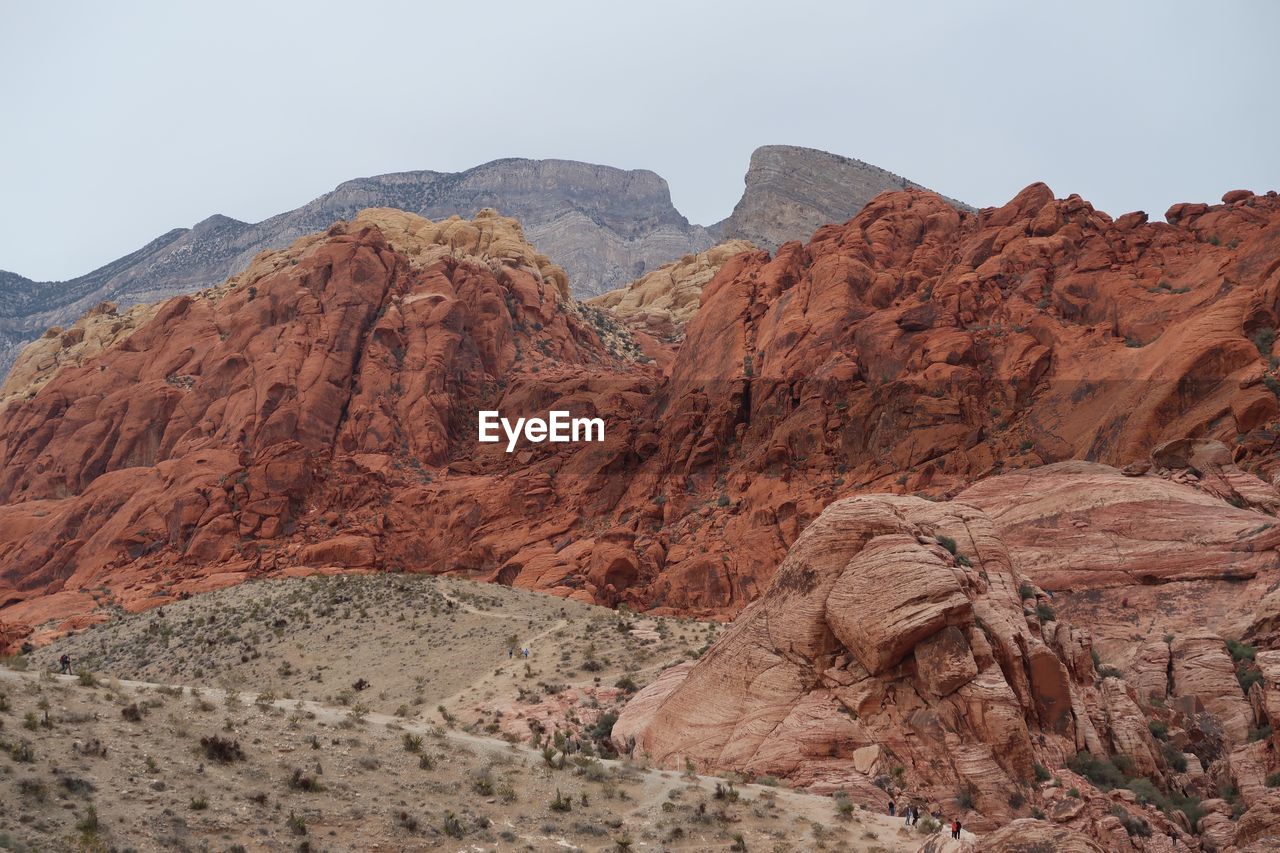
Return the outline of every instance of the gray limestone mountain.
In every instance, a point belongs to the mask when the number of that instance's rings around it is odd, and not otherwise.
[[[565,160],[503,159],[457,173],[412,171],[352,180],[298,208],[252,224],[216,214],[188,229],[173,229],[136,251],[84,276],[62,282],[38,282],[0,270],[0,377],[5,376],[21,348],[52,326],[67,326],[104,300],[126,307],[208,287],[245,268],[260,251],[282,247],[370,207],[395,207],[436,220],[456,214],[469,218],[486,206],[520,220],[531,243],[567,271],[574,296],[585,298],[615,289],[668,262],[708,249],[719,240],[741,235],[771,249],[786,239],[806,239],[818,225],[847,220],[879,191],[916,185],[859,161],[802,148],[770,146],[753,154],[743,197],[730,219],[710,228],[690,223],[673,205],[666,180],[649,170],[626,170]]]
[[[773,251],[787,240],[806,239],[821,225],[846,222],[881,192],[911,188],[928,189],[907,179],[865,162],[815,149],[771,144],[753,152],[745,179],[745,192],[730,216],[713,228],[721,239],[744,239]],[[963,210],[973,209],[951,198],[946,201]]]

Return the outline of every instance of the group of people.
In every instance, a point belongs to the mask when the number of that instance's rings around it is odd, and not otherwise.
[[[916,804],[910,803],[902,808],[901,813],[904,819],[904,825],[911,826],[918,824],[920,817],[920,809]],[[962,825],[959,819],[954,818],[950,821],[949,828],[952,839],[960,839]],[[898,815],[897,805],[891,798],[888,805],[888,815],[893,817]],[[930,816],[941,824],[941,813],[936,811]]]
[[[919,808],[914,804],[909,804],[902,809],[901,813],[904,818],[904,825],[909,826],[914,826],[918,823],[920,815]],[[897,810],[896,803],[890,799],[888,810],[889,816],[896,816]]]

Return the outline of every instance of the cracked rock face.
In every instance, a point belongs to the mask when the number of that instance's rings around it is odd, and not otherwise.
[[[1079,733],[1070,707],[1084,689],[1075,684],[1060,650],[1050,647],[1024,617],[1018,589],[1023,582],[987,516],[970,506],[879,495],[846,499],[832,504],[804,531],[777,570],[770,588],[697,663],[661,677],[629,704],[613,729],[616,744],[668,767],[681,767],[687,759],[702,769],[777,776],[825,790],[848,789],[887,801],[874,782],[894,766],[906,767],[907,789],[928,799],[967,785],[986,809],[1001,813],[1001,791],[1032,777],[1037,755],[1074,752]]]
[[[1033,586],[985,513],[968,505],[883,494],[837,500],[805,529],[778,568],[768,589],[699,660],[674,666],[632,698],[612,729],[616,748],[664,767],[775,777],[818,791],[843,791],[883,809],[890,797],[954,816],[983,836],[974,850],[1197,850],[1202,842],[1181,812],[1161,813],[1124,786],[1131,780],[1207,802],[1200,832],[1223,848],[1275,833],[1273,798],[1262,780],[1275,766],[1270,742],[1248,741],[1243,728],[1268,724],[1276,669],[1273,652],[1258,653],[1264,680],[1254,687],[1257,709],[1242,697],[1223,638],[1197,631],[1172,641],[1163,657],[1148,648],[1143,660],[1169,668],[1168,681],[1144,696],[1121,676],[1094,667],[1089,634],[1036,612],[1049,599]],[[1220,784],[1236,788],[1250,821],[1219,821],[1212,801]],[[1113,792],[1068,769],[1082,756],[1120,776]],[[1048,820],[1026,819],[1028,810]]]

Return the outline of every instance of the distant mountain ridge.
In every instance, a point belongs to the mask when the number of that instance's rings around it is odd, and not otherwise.
[[[728,219],[710,228],[690,223],[673,205],[667,182],[656,173],[562,160],[501,159],[462,172],[410,171],[350,180],[304,205],[254,224],[215,214],[188,229],[174,228],[134,252],[85,275],[63,282],[37,282],[14,273],[0,271],[0,378],[5,376],[21,348],[52,326],[67,326],[102,301],[113,301],[123,308],[209,287],[246,268],[259,251],[286,247],[299,237],[323,230],[336,220],[353,218],[363,208],[394,207],[437,220],[455,214],[468,218],[487,206],[520,220],[531,243],[565,269],[575,296],[583,298],[613,290],[675,259],[710,248],[721,237],[743,236],[771,249],[787,239],[806,239],[818,225],[847,220],[878,192],[914,184],[865,164],[810,149],[770,145],[753,155],[743,198]]]
[[[903,177],[863,161],[819,150],[794,146],[772,145],[758,148],[753,152],[745,179],[744,193],[731,215],[714,228],[721,239],[745,239],[771,251],[789,240],[806,239],[822,225],[848,221],[879,194],[888,190],[929,189]],[[973,210],[967,204],[943,196],[946,201],[961,210]]]

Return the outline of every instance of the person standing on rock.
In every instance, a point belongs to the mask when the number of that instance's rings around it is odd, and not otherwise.
[[[896,803],[891,798],[888,804],[888,815],[892,817],[895,816],[896,810]]]
[[[65,653],[59,658],[60,668],[60,674],[71,674],[71,659],[69,655]]]
[[[960,839],[961,823],[958,819],[953,819],[951,822],[951,835],[952,839]]]

